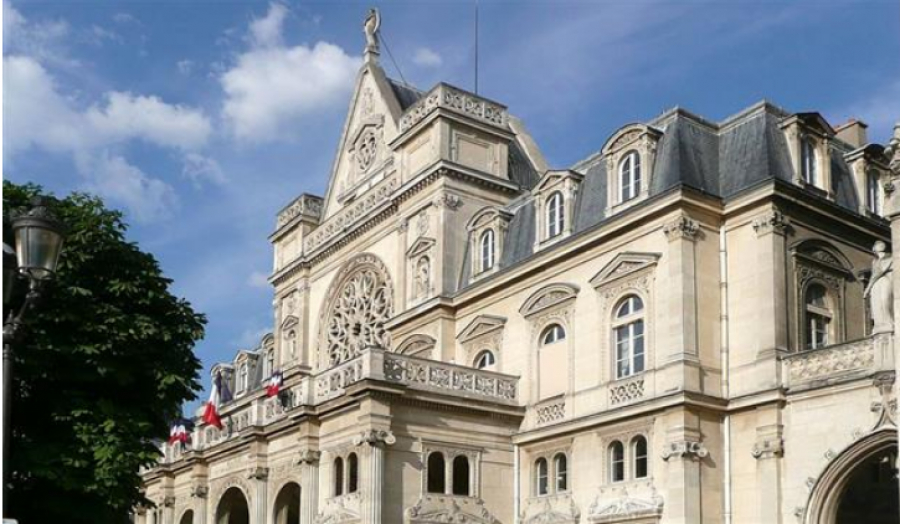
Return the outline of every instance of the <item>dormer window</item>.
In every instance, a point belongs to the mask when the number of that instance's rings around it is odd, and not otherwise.
[[[803,137],[801,140],[801,175],[804,182],[810,185],[819,186],[819,178],[817,160],[816,143],[809,137]]]
[[[869,212],[876,215],[881,215],[881,198],[880,177],[878,171],[874,169],[869,169],[866,173],[866,207]]]
[[[495,247],[496,245],[494,229],[486,229],[482,234],[479,242],[480,246],[481,264],[481,271],[484,272],[493,268],[495,264]]]
[[[548,238],[552,238],[561,234],[565,224],[563,195],[559,192],[555,192],[547,199],[546,210],[546,230]]]
[[[641,192],[642,179],[641,178],[641,163],[639,153],[635,150],[630,150],[619,163],[620,196],[619,202],[625,202],[637,197]]]
[[[243,392],[247,390],[248,384],[249,372],[247,363],[242,363],[239,369],[238,382],[238,386],[237,388],[238,392]]]

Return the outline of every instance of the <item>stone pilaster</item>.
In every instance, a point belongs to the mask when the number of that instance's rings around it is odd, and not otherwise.
[[[701,440],[699,430],[680,425],[669,430],[668,440],[661,455],[662,459],[667,463],[666,487],[669,494],[666,503],[668,517],[667,522],[685,524],[701,523],[702,508],[701,483],[701,473],[702,461],[710,454]]]
[[[781,498],[782,488],[782,457],[784,452],[783,429],[780,424],[776,424],[758,428],[756,441],[750,453],[757,460],[757,496],[759,511],[759,522],[778,524],[782,523],[782,502]]]
[[[670,300],[664,317],[669,319],[667,334],[663,339],[666,343],[664,359],[668,361],[698,360],[697,335],[697,304],[695,243],[701,233],[699,224],[695,220],[683,215],[666,224],[663,229],[669,243],[668,279],[671,287]]]
[[[399,222],[397,228],[397,233],[399,242],[397,252],[397,284],[394,297],[394,303],[397,304],[396,311],[405,311],[407,304],[407,298],[409,294],[407,283],[407,276],[408,270],[407,265],[409,262],[406,257],[408,240],[409,218],[402,218]]]
[[[786,239],[790,229],[789,219],[777,208],[773,208],[753,220],[752,225],[759,241],[755,247],[757,256],[756,270],[761,277],[758,281],[758,302],[754,308],[758,316],[756,336],[757,345],[756,354],[757,359],[773,358],[778,352],[789,349],[789,333],[787,307],[785,292],[789,288],[785,262],[786,258]]]
[[[397,438],[388,430],[377,430],[373,429],[364,431],[354,438],[354,445],[367,448],[366,458],[367,462],[366,473],[362,479],[363,483],[361,487],[364,494],[361,510],[361,523],[366,524],[382,524],[382,508],[384,473],[384,447],[395,443]]]
[[[207,520],[208,507],[208,495],[209,489],[206,485],[196,484],[191,488],[191,498],[197,501],[194,505],[195,511],[194,524],[206,524]]]
[[[255,467],[250,470],[247,477],[252,481],[255,486],[254,507],[251,516],[251,522],[254,524],[267,524],[267,518],[266,520],[268,502],[267,501],[267,482],[269,470],[264,467]]]
[[[301,452],[296,460],[301,469],[301,479],[300,524],[314,524],[318,510],[319,464],[321,453],[316,450],[308,449]]]
[[[163,522],[167,524],[174,524],[175,518],[175,496],[169,495],[164,497],[162,505],[163,505]]]

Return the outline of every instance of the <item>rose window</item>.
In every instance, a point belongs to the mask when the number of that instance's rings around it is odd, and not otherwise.
[[[375,159],[377,148],[375,133],[370,129],[362,135],[357,146],[357,158],[360,171],[367,171],[371,166]]]
[[[391,293],[388,285],[376,270],[368,268],[358,272],[345,282],[337,295],[333,304],[326,335],[326,344],[330,365],[336,365],[359,356],[364,349],[371,347],[387,348],[389,344],[388,335],[384,327],[385,322],[390,318],[392,312]]]

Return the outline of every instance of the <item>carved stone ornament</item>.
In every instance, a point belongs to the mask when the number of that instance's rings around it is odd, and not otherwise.
[[[627,489],[622,490],[621,496],[611,499],[598,495],[589,510],[587,521],[596,524],[615,523],[643,519],[651,521],[658,521],[662,516],[664,504],[663,498],[652,487],[648,498],[640,498],[630,496]]]
[[[358,523],[360,518],[358,508],[352,508],[348,507],[350,502],[354,502],[358,504],[358,497],[353,498],[345,496],[343,497],[338,497],[327,500],[322,510],[317,516],[315,520],[316,524],[339,524]]]
[[[360,173],[365,173],[371,168],[377,156],[378,150],[378,140],[375,128],[369,127],[362,132],[354,145],[355,155],[357,163],[357,168]]]
[[[667,461],[671,458],[694,459],[702,459],[708,456],[708,451],[701,442],[684,440],[682,441],[671,442],[667,444],[662,453],[663,460]]]
[[[396,438],[390,430],[382,430],[370,429],[362,432],[353,438],[353,444],[356,446],[364,445],[374,446],[382,444],[388,445],[392,445],[396,442]]]
[[[789,219],[778,209],[773,210],[752,220],[752,226],[758,237],[770,233],[775,233],[784,234],[788,231],[790,223]]]
[[[418,500],[416,504],[406,510],[407,521],[412,524],[430,524],[437,523],[460,524],[500,524],[499,520],[490,513],[484,505],[483,499],[475,498],[455,497],[431,494],[427,494]]]
[[[390,347],[389,335],[384,325],[392,315],[392,287],[381,262],[374,255],[361,255],[348,263],[336,280],[337,285],[333,284],[326,301],[329,305],[325,313],[323,343],[328,365],[334,366],[358,357],[366,348],[375,347],[386,349]]]
[[[875,385],[879,390],[882,400],[872,403],[871,407],[871,411],[876,413],[877,419],[872,431],[874,431],[886,426],[893,427],[897,427],[896,415],[897,409],[897,400],[893,394],[894,376],[886,374],[875,378]]]
[[[570,495],[562,495],[564,496],[543,497],[526,501],[525,507],[522,512],[521,520],[522,524],[575,524],[579,522],[581,512]]]
[[[448,193],[445,193],[435,198],[433,204],[438,208],[446,208],[451,211],[454,211],[462,207],[463,203],[462,198],[456,195]]]
[[[309,465],[314,464],[318,464],[321,457],[321,452],[317,450],[307,449],[299,452],[296,461],[297,464],[304,464]]]
[[[269,473],[269,469],[265,467],[253,467],[248,470],[247,475],[247,479],[258,480],[267,480]]]
[[[192,495],[190,496],[195,498],[206,499],[209,493],[209,489],[208,486],[200,484],[196,484],[192,486],[190,493]]]
[[[669,241],[673,241],[678,239],[695,240],[700,230],[699,223],[687,216],[681,216],[676,219],[666,224],[663,229],[666,236]]]
[[[400,125],[401,132],[404,132],[417,124],[439,108],[466,116],[487,124],[503,128],[507,127],[508,115],[506,107],[491,102],[476,95],[464,92],[446,84],[441,83],[436,86],[408,108],[401,118]]]
[[[784,442],[782,438],[777,436],[771,436],[773,437],[761,438],[755,443],[751,451],[752,456],[757,459],[773,458],[782,456],[784,452]]]
[[[323,199],[314,195],[302,194],[290,204],[281,211],[279,213],[277,217],[277,226],[280,227],[286,224],[298,216],[303,216],[318,220],[321,216]]]
[[[170,508],[175,506],[176,498],[172,495],[168,495],[163,498],[162,504],[164,507],[168,507]]]

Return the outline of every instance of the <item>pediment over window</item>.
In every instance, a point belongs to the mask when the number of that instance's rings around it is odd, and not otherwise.
[[[583,175],[573,170],[548,170],[532,190],[533,194],[538,195],[551,189],[569,179],[573,180],[576,184],[581,182],[583,179]]]
[[[662,255],[658,253],[636,252],[626,252],[617,255],[592,278],[590,282],[593,287],[599,287],[627,276],[655,266]]]
[[[435,245],[436,241],[435,239],[428,237],[419,237],[406,252],[407,257],[411,258],[425,253]]]
[[[570,284],[561,283],[559,284],[551,284],[540,289],[530,296],[519,310],[524,316],[528,317],[555,306],[563,305],[575,299],[579,290],[577,286]]]
[[[645,136],[655,142],[662,134],[662,132],[652,127],[638,123],[633,123],[622,127],[609,138],[601,150],[604,155],[609,155],[630,147],[636,147]]]
[[[512,214],[502,209],[494,207],[486,207],[477,212],[469,221],[467,227],[468,231],[473,231],[482,227],[495,225],[497,220],[501,220],[507,224],[512,217]]]
[[[397,347],[396,352],[400,354],[425,358],[430,358],[432,352],[436,344],[436,340],[432,337],[424,334],[414,334],[403,340]]]
[[[466,328],[464,328],[457,337],[460,342],[464,343],[477,337],[503,329],[507,319],[503,317],[488,315],[480,315],[471,321]]]
[[[801,123],[805,130],[812,131],[826,137],[833,137],[836,133],[834,129],[820,113],[816,112],[807,112],[803,113],[797,113],[788,117],[782,121],[781,126],[786,127],[796,122]]]
[[[792,247],[791,250],[798,259],[821,266],[832,271],[844,274],[848,276],[852,276],[851,269],[852,265],[846,257],[835,248],[826,242],[814,239],[806,240]]]
[[[480,498],[437,495],[424,495],[415,505],[406,510],[406,521],[411,524],[441,524],[445,523],[464,524],[500,524],[499,520],[489,512]]]

